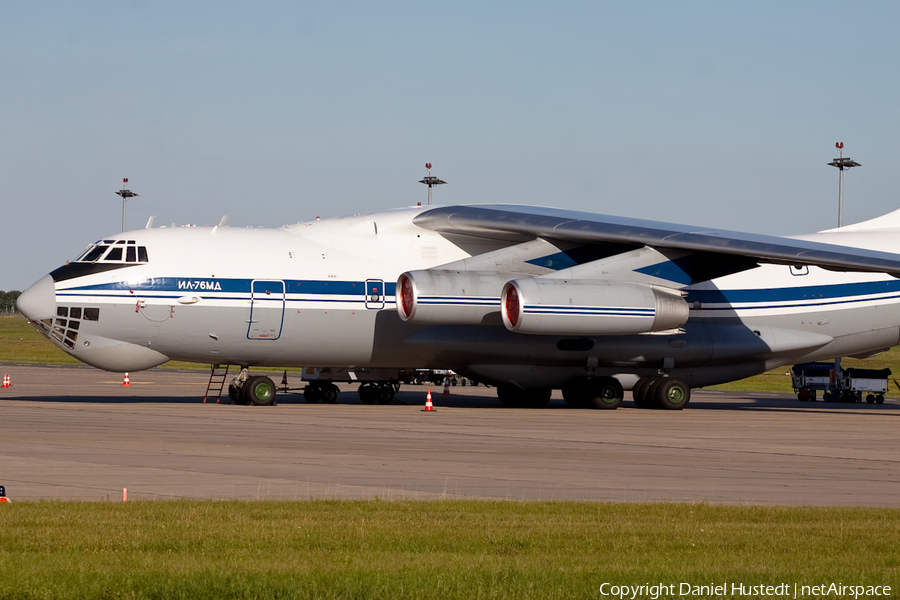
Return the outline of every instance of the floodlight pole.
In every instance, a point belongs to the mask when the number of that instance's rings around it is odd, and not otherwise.
[[[840,157],[827,164],[833,166],[839,169],[839,193],[838,216],[838,228],[842,227],[842,198],[843,176],[844,170],[854,167],[861,166],[861,164],[854,161],[852,159],[843,157],[843,142],[838,142],[834,145],[839,151]]]
[[[134,197],[138,197],[139,195],[131,191],[126,188],[128,182],[128,178],[123,178],[123,187],[124,188],[114,193],[122,197],[123,201],[122,218],[122,231],[125,232],[126,218],[126,204],[128,199]]]
[[[426,163],[426,168],[429,174],[422,180],[419,182],[428,185],[428,189],[427,204],[432,206],[432,187],[435,185],[446,184],[447,182],[439,179],[439,178],[431,176],[431,163]]]

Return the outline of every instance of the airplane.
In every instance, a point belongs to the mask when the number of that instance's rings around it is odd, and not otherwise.
[[[215,226],[153,227],[107,236],[35,283],[18,298],[18,309],[55,345],[85,363],[108,371],[133,372],[176,360],[241,367],[228,388],[235,404],[273,405],[277,388],[269,377],[250,374],[250,368],[300,366],[375,372],[408,367],[450,369],[475,381],[495,386],[501,403],[516,407],[543,407],[557,388],[570,406],[616,409],[629,389],[638,408],[683,409],[690,400],[691,389],[741,379],[784,365],[844,356],[868,357],[900,344],[900,210],[866,222],[802,236],[776,237],[543,207],[489,204],[449,206],[419,206],[340,218],[319,219],[268,229]],[[392,398],[386,383],[361,379],[360,398],[365,403]],[[306,387],[307,400],[333,399],[336,387],[324,380]]]

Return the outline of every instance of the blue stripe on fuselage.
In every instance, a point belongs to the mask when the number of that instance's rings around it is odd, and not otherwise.
[[[153,292],[217,292],[239,294],[250,294],[252,279],[190,278],[167,278],[151,278],[134,282],[114,282],[61,289],[61,293],[77,291],[130,291]],[[349,281],[290,280],[265,279],[275,281],[284,281],[286,294],[336,295],[351,296],[366,296],[366,281],[353,282]],[[396,290],[396,282],[385,282],[385,295],[394,295]]]

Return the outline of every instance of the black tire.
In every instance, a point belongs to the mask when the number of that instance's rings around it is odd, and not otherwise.
[[[306,386],[303,393],[304,400],[308,403],[317,403],[321,400],[320,393],[320,388],[311,384]]]
[[[520,406],[519,394],[523,391],[516,387],[509,385],[497,385],[497,395],[500,402],[506,406],[513,407]]]
[[[586,397],[593,406],[600,409],[609,410],[613,410],[620,406],[624,398],[624,391],[620,383],[614,377],[602,377],[588,380],[584,388]]]
[[[674,378],[663,378],[656,387],[655,392],[656,400],[659,407],[668,410],[681,410],[687,405],[690,399],[690,387],[681,380]]]
[[[375,391],[374,386],[370,383],[364,383],[359,386],[358,392],[361,402],[368,405],[374,404],[376,402]]]
[[[524,406],[528,408],[540,408],[545,406],[549,403],[552,393],[552,388],[529,388],[524,391],[524,397],[525,401]]]
[[[390,404],[394,398],[394,389],[388,384],[380,384],[375,389],[375,398],[378,403],[384,405]]]
[[[336,385],[330,383],[325,385],[321,387],[320,395],[321,401],[324,403],[334,404],[337,402],[337,398],[339,391]]]
[[[653,379],[649,377],[645,377],[638,380],[638,381],[632,389],[632,395],[636,408],[650,408],[650,404],[647,400],[647,391],[649,390],[649,386],[653,383]]]
[[[562,394],[565,401],[570,407],[577,408],[587,408],[589,405],[589,400],[585,393],[584,387],[587,380],[583,377],[579,377],[571,380],[562,387]]]
[[[229,384],[228,391],[228,395],[230,399],[232,404],[239,405],[246,405],[247,403],[243,396],[241,392],[241,388],[238,387],[233,384]]]
[[[874,404],[876,400],[875,395],[869,393],[866,397],[866,402],[869,404]]]
[[[884,396],[881,394],[877,394],[875,398],[875,402],[880,405],[884,403]]]
[[[256,376],[249,379],[244,385],[242,389],[246,397],[253,405],[260,406],[270,406],[275,404],[276,392],[276,387],[273,381],[269,378],[265,376]]]

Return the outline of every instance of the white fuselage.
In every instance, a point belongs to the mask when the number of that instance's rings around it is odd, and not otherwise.
[[[736,379],[792,362],[873,353],[900,343],[900,281],[885,274],[829,272],[819,268],[769,265],[684,288],[691,311],[682,333],[593,337],[589,346],[563,342],[561,336],[513,334],[500,324],[423,326],[403,322],[396,313],[395,289],[398,276],[407,271],[432,268],[514,244],[484,239],[446,236],[414,225],[412,219],[427,206],[374,214],[302,223],[275,229],[188,227],[144,229],[111,236],[109,246],[146,248],[147,262],[100,261],[87,265],[76,261],[61,268],[37,283],[19,306],[58,346],[86,363],[109,370],[132,371],[172,360],[257,366],[451,368],[484,380],[556,387],[577,373],[600,372],[620,378],[626,388],[643,375],[654,374],[664,366],[695,386]],[[809,235],[806,239],[893,252],[900,251],[896,229],[849,230]]]

